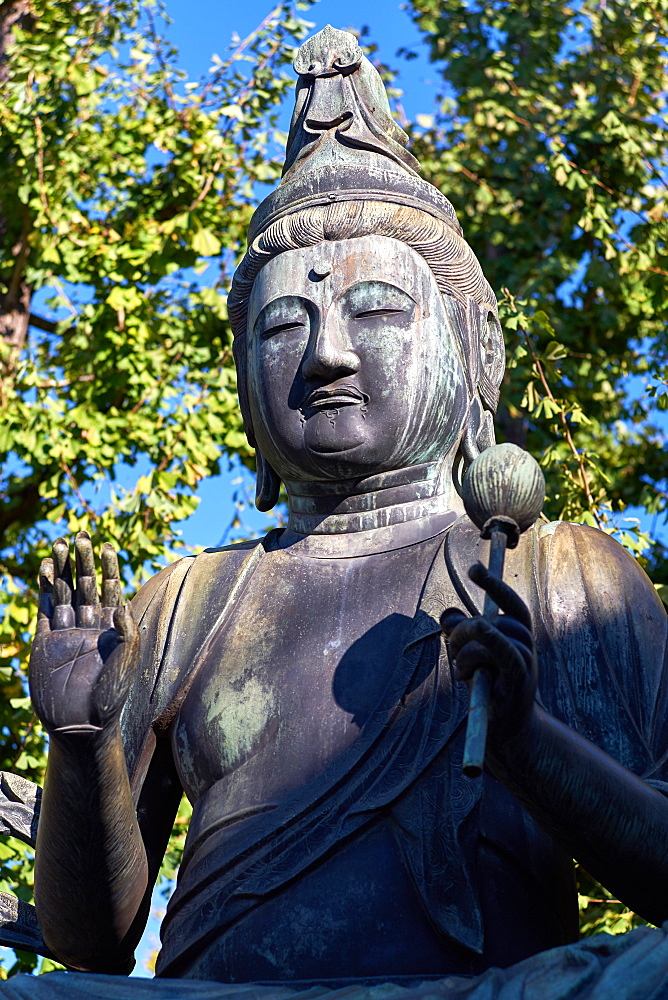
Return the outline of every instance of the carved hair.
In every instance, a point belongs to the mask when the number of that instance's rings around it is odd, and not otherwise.
[[[258,273],[269,260],[284,251],[312,246],[324,241],[334,241],[370,235],[380,235],[397,239],[405,243],[423,257],[432,271],[442,294],[451,296],[465,304],[469,298],[496,315],[496,298],[467,242],[446,223],[414,208],[376,201],[365,202],[340,202],[325,206],[313,206],[286,216],[273,224],[253,241],[236,272],[229,299],[229,313],[235,337],[244,333],[248,302],[253,283]]]

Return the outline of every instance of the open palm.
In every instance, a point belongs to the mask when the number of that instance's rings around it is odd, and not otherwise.
[[[106,727],[117,718],[125,701],[136,667],[139,639],[137,628],[128,610],[120,605],[121,591],[116,552],[107,542],[102,549],[102,601],[98,596],[91,539],[86,532],[80,532],[75,539],[76,587],[73,580],[68,543],[60,538],[53,545],[53,558],[44,560],[40,570],[40,606],[38,623],[29,666],[30,692],[35,710],[48,732]]]

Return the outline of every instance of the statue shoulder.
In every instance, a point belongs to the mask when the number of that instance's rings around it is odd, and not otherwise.
[[[551,608],[554,614],[574,620],[583,611],[589,618],[593,613],[601,620],[608,619],[623,608],[646,625],[649,619],[665,627],[667,620],[664,607],[647,575],[637,561],[610,535],[589,526],[561,521],[536,525],[521,536],[517,549],[507,552],[504,578],[523,598],[534,613],[539,615]],[[452,579],[469,611],[477,614],[482,610],[483,594],[468,578],[468,569],[477,559],[487,564],[489,543],[481,540],[479,531],[467,517],[461,517],[450,529],[445,542],[446,561]]]
[[[214,589],[218,595],[226,590],[226,586],[232,587],[239,571],[244,564],[263,547],[264,539],[255,539],[226,546],[207,549],[198,555],[181,558],[163,569],[145,583],[132,600],[130,606],[135,620],[143,631],[150,627],[149,622],[154,623],[155,616],[169,612],[179,598],[187,579],[190,593],[196,580],[197,587],[204,587],[206,596]]]
[[[238,597],[246,585],[265,548],[266,538],[208,550],[194,557],[186,557],[165,568],[147,583],[130,604],[140,632],[140,659],[132,689],[123,711],[122,724],[127,761],[131,774],[140,760],[149,730],[164,731],[176,711],[186,685],[191,681],[208,638],[215,628],[221,627],[229,614],[233,613]]]
[[[143,619],[152,603],[162,595],[172,575],[176,573],[185,572],[194,557],[183,557],[165,567],[147,581],[130,601],[130,607],[135,621],[139,623]]]
[[[639,563],[612,537],[592,527],[564,522],[556,522],[535,528],[537,543],[534,565],[541,619],[539,626],[543,646],[540,697],[546,707],[637,774],[665,780],[663,763],[668,749],[668,617],[653,585]]]
[[[636,773],[655,779],[668,780],[661,762],[668,757],[668,616],[649,578],[637,561],[610,535],[588,526],[564,522],[536,525],[522,535],[517,548],[507,554],[504,579],[523,598],[531,612],[539,656],[539,700],[546,710],[581,733]],[[489,546],[466,516],[453,524],[445,543],[447,569],[463,604],[472,613],[482,612],[482,591],[469,580],[468,569],[477,558],[487,564]]]
[[[610,534],[586,525],[560,521],[536,526],[538,564],[537,569],[541,589],[552,605],[570,606],[569,615],[577,615],[580,608],[608,620],[623,611],[632,617],[642,619],[645,628],[650,620],[656,620],[665,630],[667,620],[664,607],[651,581],[638,562]]]

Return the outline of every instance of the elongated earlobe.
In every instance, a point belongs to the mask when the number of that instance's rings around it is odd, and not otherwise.
[[[493,414],[488,409],[483,409],[481,422],[476,437],[476,447],[479,454],[486,450],[486,449],[495,445],[496,441],[495,435]]]
[[[265,459],[260,450],[256,448],[256,459],[257,471],[255,504],[258,510],[265,512],[271,510],[278,501],[280,486],[280,479],[274,470]]]
[[[477,458],[480,453],[478,445],[478,439],[481,428],[483,424],[483,409],[479,399],[476,395],[471,402],[467,423],[461,442],[460,449],[465,466],[468,467]]]
[[[467,469],[478,456],[483,451],[495,444],[495,438],[493,416],[491,412],[484,408],[479,398],[475,397],[472,401],[467,424],[453,465],[453,480],[457,492],[461,497],[461,483]]]

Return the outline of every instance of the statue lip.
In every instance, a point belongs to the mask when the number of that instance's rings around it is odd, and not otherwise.
[[[325,409],[343,406],[360,405],[366,405],[369,401],[369,396],[352,385],[340,385],[326,388],[322,387],[314,390],[307,396],[303,404],[303,408],[316,409]]]

